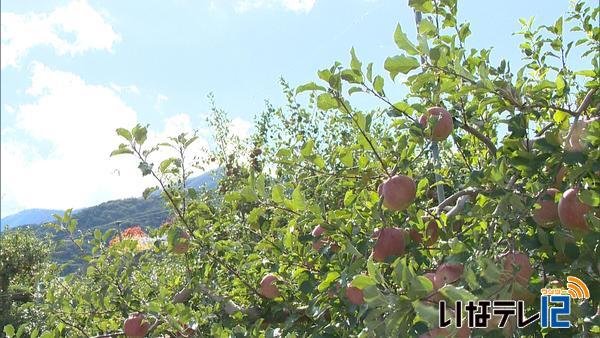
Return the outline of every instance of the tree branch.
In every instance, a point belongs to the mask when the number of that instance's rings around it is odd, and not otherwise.
[[[470,126],[465,123],[461,123],[460,126],[461,128],[474,136],[484,143],[490,151],[491,154],[495,159],[496,155],[497,149],[494,143],[486,136],[482,134],[482,133]]]
[[[477,195],[481,190],[482,189],[471,187],[467,187],[469,188],[464,189],[453,194],[447,198],[443,201],[435,208],[437,213],[441,213],[441,212],[445,207],[450,205],[457,201],[459,197],[468,195],[469,196],[473,197]]]

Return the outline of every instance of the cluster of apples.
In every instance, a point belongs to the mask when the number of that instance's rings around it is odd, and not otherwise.
[[[555,196],[560,190],[553,188],[548,189],[542,193],[537,202],[539,208],[533,210],[532,215],[533,219],[539,226],[547,228],[553,227],[559,222],[565,227],[572,230],[576,230],[586,232],[590,230],[585,215],[592,210],[591,206],[581,202],[577,196],[579,188],[575,187],[567,190],[563,193],[558,203],[555,202]]]
[[[404,175],[395,175],[380,185],[378,189],[379,194],[383,199],[383,204],[388,210],[401,211],[409,207],[414,201],[416,197],[416,184],[412,178]],[[419,242],[423,238],[418,232],[413,231],[409,234],[405,229],[393,227],[387,227],[376,231],[373,235],[376,240],[372,254],[375,261],[382,262],[391,256],[404,256],[406,241],[410,237]],[[445,139],[452,133],[453,127],[452,115],[444,109],[439,107],[431,107],[418,121],[425,127],[431,124],[433,128],[425,128],[429,131],[428,136],[434,141],[441,141]],[[279,296],[279,291],[274,283],[279,279],[274,274],[268,274],[260,281],[260,291],[263,296],[271,299]],[[315,250],[319,250],[328,244],[333,252],[339,250],[339,246],[331,241],[328,237],[322,237],[326,229],[319,225],[313,229],[312,234],[315,239],[312,246]],[[352,304],[359,305],[364,303],[364,298],[362,290],[348,284],[345,290],[345,295]],[[437,240],[438,232],[437,223],[433,221],[428,224],[426,232],[430,244]]]

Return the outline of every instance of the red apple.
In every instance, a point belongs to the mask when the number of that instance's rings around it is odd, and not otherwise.
[[[272,299],[278,297],[280,294],[278,288],[274,283],[275,282],[279,280],[278,277],[272,274],[268,274],[263,277],[263,278],[260,283],[260,292],[265,298]]]
[[[543,193],[540,197],[536,203],[541,207],[533,210],[533,216],[534,221],[540,226],[545,227],[551,227],[555,225],[559,218],[558,215],[558,205],[554,201],[554,197],[558,191],[557,189],[551,188]]]
[[[383,197],[383,205],[391,210],[397,211],[401,211],[407,208],[416,198],[416,185],[413,179],[407,176],[401,175],[396,175],[383,183],[382,193]]]
[[[324,228],[320,225],[318,225],[314,227],[311,233],[313,237],[319,237],[325,232],[325,228]]]
[[[349,284],[348,283],[347,289],[346,287],[345,294],[346,296],[350,302],[351,303],[355,305],[360,305],[364,303],[364,296],[362,290]]]
[[[186,254],[189,248],[189,243],[190,235],[186,232],[184,231],[180,233],[180,236],[176,243],[173,247],[173,252],[177,254]]]
[[[431,133],[430,138],[435,141],[442,141],[446,139],[452,132],[453,128],[453,122],[452,117],[449,112],[444,109],[440,107],[430,107],[426,113],[422,115],[419,121],[422,126],[427,127],[429,118],[435,119]]]
[[[419,338],[443,338],[450,337],[451,335],[451,331],[446,328],[435,328],[425,333],[420,335]]]
[[[140,313],[133,313],[125,320],[123,326],[123,330],[126,336],[130,338],[140,338],[145,337],[148,332],[150,326],[146,319],[144,314]]]
[[[379,237],[381,229],[377,228],[375,228],[372,235],[371,236],[372,239],[377,239]]]
[[[444,263],[438,267],[435,273],[434,280],[434,288],[437,289],[442,288],[445,284],[449,284],[453,283],[457,281],[461,278],[464,271],[464,266],[459,263]]]
[[[428,224],[426,230],[425,229],[425,234],[428,239],[426,243],[427,246],[430,246],[437,242],[439,235],[438,236],[439,228],[437,223],[435,220],[431,220]]]
[[[315,239],[312,244],[312,248],[317,251],[318,251],[327,243],[322,239]]]
[[[373,250],[373,257],[375,261],[381,262],[385,261],[388,257],[395,256],[400,256],[404,255],[405,249],[405,240],[406,232],[404,229],[388,227],[381,229]]]
[[[423,236],[421,235],[417,229],[412,228],[412,229],[409,230],[409,236],[412,241],[416,243],[421,243],[422,241]]]
[[[514,280],[523,286],[528,286],[529,280],[533,273],[533,269],[529,261],[529,257],[523,253],[516,251],[513,253],[507,253],[503,255],[504,259],[504,269],[510,278],[514,278]]]
[[[428,239],[425,245],[430,246],[434,244],[437,240],[439,236],[438,234],[439,228],[435,220],[430,220],[427,224],[425,231],[425,235]],[[411,240],[417,243],[422,243],[423,235],[419,231],[415,229],[411,229],[409,232],[409,236]]]
[[[572,188],[564,192],[558,204],[558,214],[561,224],[569,229],[587,232],[589,227],[585,218],[585,214],[591,210],[591,207],[581,202],[577,196],[579,189],[577,188]]]

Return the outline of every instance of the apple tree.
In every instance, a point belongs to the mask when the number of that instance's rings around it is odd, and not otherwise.
[[[352,48],[348,65],[339,62],[319,71],[315,80],[294,89],[281,80],[287,102],[282,108],[269,105],[256,117],[254,134],[242,140],[230,129],[227,114],[214,106],[209,121],[215,136],[206,160],[188,152],[198,136],[181,134],[156,145],[147,143],[146,126],[116,130],[124,142],[111,154],[136,157],[142,174],[152,176],[158,184],[143,194],[159,189],[172,214],[172,220],[151,234],[149,245],[140,247],[137,241],[123,240],[110,247],[107,242],[119,233],[113,231],[72,239],[92,243],[92,253],[82,250],[88,264],[85,271],[64,277],[49,276],[35,302],[46,322],[24,324],[23,333],[42,326],[49,336],[233,336],[482,337],[513,336],[590,336],[600,334],[598,310],[600,293],[599,264],[600,146],[599,46],[598,9],[576,1],[568,13],[549,25],[537,25],[531,20],[521,20],[523,67],[513,70],[509,61],[491,62],[492,49],[469,48],[470,25],[457,20],[457,1],[410,0],[416,18],[417,38],[409,38],[406,27],[396,26],[393,37],[399,52],[383,60],[384,73],[378,75],[374,63],[363,63]],[[537,323],[519,329],[512,318],[503,328],[469,329],[466,325],[438,328],[440,300],[448,302],[448,318],[457,312],[452,307],[456,300],[524,300],[527,317],[539,311],[540,288],[565,286],[567,276],[577,276],[590,287],[591,299],[572,302],[571,329],[540,329]],[[218,167],[219,185],[215,190],[200,191],[185,186],[193,167],[203,169]],[[364,95],[377,107],[366,111],[354,104],[356,96]],[[591,62],[587,69],[572,69],[567,61],[575,56]],[[75,233],[69,213],[56,221],[61,230]],[[395,86],[403,86],[407,94],[399,98],[388,95]],[[161,149],[169,149],[174,156],[158,159]]]

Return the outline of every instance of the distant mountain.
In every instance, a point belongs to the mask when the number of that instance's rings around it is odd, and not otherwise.
[[[11,228],[17,227],[22,225],[33,224],[39,224],[47,222],[53,220],[52,214],[61,214],[65,211],[61,210],[51,209],[28,209],[19,212],[15,214],[7,216],[1,219],[1,226],[2,230],[7,224]]]
[[[169,210],[166,206],[165,202],[160,196],[160,192],[158,191],[150,195],[148,199],[138,198],[129,198],[105,202],[92,207],[85,208],[74,211],[73,218],[77,219],[77,238],[82,234],[89,239],[96,229],[104,232],[110,229],[122,230],[135,225],[140,225],[146,230],[157,229],[169,216]],[[59,263],[68,263],[65,272],[72,272],[82,267],[81,253],[66,236],[64,232],[56,232],[51,228],[39,224],[54,220],[52,214],[57,213],[62,215],[63,211],[59,210],[29,209],[5,218],[7,219],[22,214],[28,214],[34,210],[44,210],[46,217],[37,219],[30,218],[25,221],[10,223],[12,229],[18,225],[32,230],[41,238],[48,236],[53,237],[57,245],[53,254],[53,260]],[[188,179],[186,185],[189,188],[214,190],[221,175],[220,169]]]
[[[147,219],[134,215],[149,211],[148,207],[157,208],[163,208],[158,201],[152,200],[152,196],[156,198],[160,196],[160,191],[155,191],[151,196],[148,202],[134,198],[110,201],[91,207],[82,209],[74,210],[73,213],[82,225],[99,225],[112,222],[122,218],[132,217],[139,223]],[[6,224],[11,228],[27,225],[37,225],[48,222],[53,221],[53,214],[63,215],[64,210],[48,209],[26,209],[15,214],[7,216],[1,219],[1,231]],[[221,170],[217,170],[205,173],[195,177],[189,178],[186,183],[188,188],[198,188],[214,189],[221,174]]]

